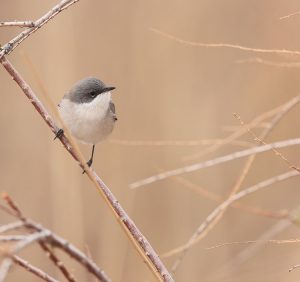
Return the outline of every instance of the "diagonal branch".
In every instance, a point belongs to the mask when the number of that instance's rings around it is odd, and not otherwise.
[[[75,3],[79,1],[80,0],[64,0],[55,6],[48,12],[40,18],[34,22],[33,21],[33,26],[27,29],[21,33],[2,47],[1,46],[0,57],[1,58],[5,55],[7,55],[13,51],[19,44],[38,29],[44,25],[50,20],[60,13],[62,11],[70,6]]]
[[[296,170],[292,170],[287,172],[273,177],[260,182],[237,193],[233,195],[221,204],[214,209],[206,218],[193,235],[188,241],[187,243],[163,255],[167,257],[174,255],[178,253],[182,253],[185,254],[190,247],[198,242],[202,238],[199,237],[202,233],[209,225],[219,214],[233,203],[245,197],[258,191],[268,187],[276,183],[284,181],[292,177],[298,176],[300,175]],[[177,266],[176,264],[175,270]]]
[[[214,159],[186,166],[172,170],[167,171],[138,181],[130,184],[130,188],[134,189],[174,176],[180,175],[191,172],[210,167],[227,162],[246,157],[255,154],[266,152],[275,149],[283,148],[291,146],[300,145],[300,138],[296,138],[294,139],[290,139],[276,142],[265,145],[259,146],[244,150],[235,152],[224,156],[218,157]]]
[[[0,266],[0,282],[4,281],[5,278],[12,265],[13,261],[14,260],[10,257],[26,247],[43,238],[45,238],[49,236],[50,232],[49,230],[42,230],[44,231],[34,233],[30,235],[26,236],[26,238],[22,240],[15,245],[12,250],[9,251],[9,257],[5,258],[2,262]]]
[[[127,214],[118,201],[105,184],[93,170],[86,167],[85,162],[70,140],[66,136],[62,136],[60,140],[64,146],[72,156],[78,163],[80,167],[86,171],[88,176],[94,183],[97,189],[113,212],[113,213],[138,251],[157,278],[159,281],[173,281],[172,277],[146,238]],[[5,52],[0,52],[0,62],[19,86],[53,132],[56,133],[59,129],[54,120],[39,100],[30,87],[13,66],[3,55],[5,53],[9,53],[19,44],[32,33],[34,32],[34,28],[25,35],[24,32],[12,43],[4,48]],[[43,25],[63,9],[75,2],[75,0],[71,1],[63,1],[38,21],[40,21],[39,27]]]
[[[17,264],[22,267],[28,271],[32,273],[43,280],[49,282],[59,282],[59,281],[55,279],[40,269],[32,265],[27,261],[23,259],[18,256],[14,255],[13,257],[12,255],[12,260]]]
[[[16,204],[6,193],[3,197],[7,203],[11,210],[15,212],[14,216],[18,218],[22,221],[23,225],[32,234],[28,235],[10,235],[4,236],[8,239],[15,240],[15,239],[20,240],[14,247],[13,251],[8,252],[7,256],[12,259],[18,245],[24,244],[26,242],[35,234],[45,233],[47,236],[36,239],[42,248],[53,262],[59,269],[63,274],[67,280],[75,282],[73,275],[69,272],[62,262],[54,253],[48,246],[48,244],[54,247],[60,248],[62,250],[82,265],[92,274],[100,280],[98,281],[107,282],[111,281],[101,268],[87,256],[73,245],[71,243],[57,235],[50,230],[37,223],[26,217],[23,214]],[[32,243],[37,242],[32,240],[31,240]],[[17,251],[21,251],[20,247]],[[2,273],[0,270],[0,278]]]

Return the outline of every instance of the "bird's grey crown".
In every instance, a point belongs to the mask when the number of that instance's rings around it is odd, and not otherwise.
[[[91,101],[105,90],[106,86],[102,81],[96,78],[92,77],[87,77],[77,82],[64,97],[65,98],[75,103],[81,104],[82,103],[87,103],[91,102]]]

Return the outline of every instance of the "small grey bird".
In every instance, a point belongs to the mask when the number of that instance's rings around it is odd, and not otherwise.
[[[112,131],[117,120],[114,103],[112,102],[111,91],[115,89],[115,87],[108,87],[99,79],[92,77],[88,77],[82,80],[81,80],[74,85],[67,94],[66,93],[58,106],[59,112],[61,117],[73,136],[83,143],[92,144],[92,152],[91,157],[87,163],[88,166],[91,166],[93,162],[94,150],[96,144],[106,138]],[[59,130],[57,133],[55,138],[60,138],[63,134],[63,130]]]

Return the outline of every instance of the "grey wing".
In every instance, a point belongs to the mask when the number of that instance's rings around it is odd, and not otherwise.
[[[116,122],[117,118],[115,111],[115,106],[113,102],[111,100],[109,106],[111,112],[113,113],[113,116]]]

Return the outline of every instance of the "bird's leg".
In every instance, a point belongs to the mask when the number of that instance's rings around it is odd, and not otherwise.
[[[89,167],[92,165],[93,161],[93,157],[94,153],[95,145],[93,144],[91,157],[89,161],[88,160],[87,164]]]
[[[93,158],[95,146],[94,143],[92,149],[92,153],[91,157],[87,163],[86,163],[88,166],[89,168],[92,164],[93,162]],[[83,170],[82,174],[86,174],[84,173],[87,171]]]
[[[64,134],[64,130],[60,128],[56,133],[54,139],[54,140],[58,138],[60,139]]]

